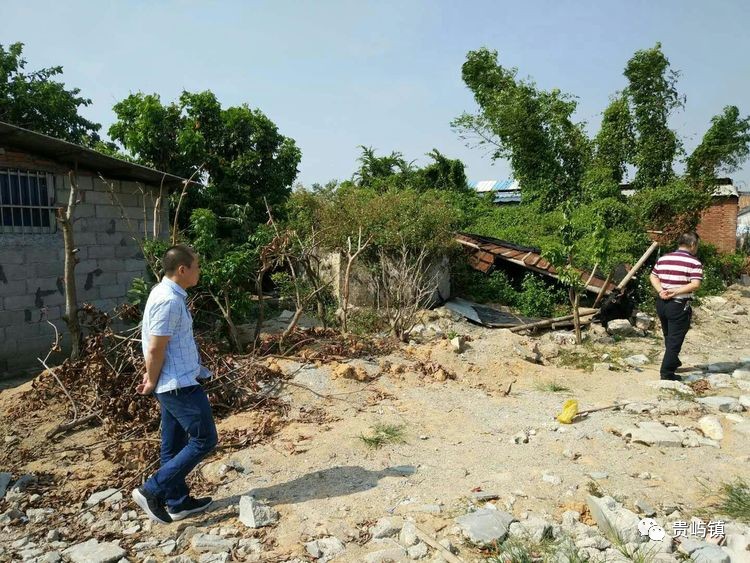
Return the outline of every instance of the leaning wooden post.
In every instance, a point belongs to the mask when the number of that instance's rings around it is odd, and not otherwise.
[[[80,355],[81,336],[82,336],[78,315],[77,295],[75,275],[75,268],[78,262],[76,254],[79,250],[75,247],[73,229],[75,208],[78,201],[78,194],[77,177],[72,170],[69,174],[70,190],[67,208],[57,208],[56,216],[61,225],[63,232],[65,256],[64,261],[65,313],[63,318],[71,335],[72,346],[70,358],[74,360],[78,359]]]

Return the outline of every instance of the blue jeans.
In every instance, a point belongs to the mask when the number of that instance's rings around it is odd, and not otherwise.
[[[161,408],[161,467],[145,483],[143,487],[148,494],[163,499],[169,509],[178,507],[188,498],[189,492],[185,478],[217,445],[218,437],[207,395],[200,384],[162,393],[155,394]]]

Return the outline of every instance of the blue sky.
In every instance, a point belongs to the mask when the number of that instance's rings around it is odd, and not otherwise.
[[[467,51],[484,46],[499,50],[501,64],[518,67],[520,76],[531,76],[543,88],[557,87],[579,97],[578,115],[594,134],[610,95],[626,85],[621,70],[634,51],[661,41],[674,69],[682,71],[678,89],[687,96],[687,107],[671,119],[689,151],[699,142],[712,117],[728,104],[738,105],[744,116],[750,113],[750,61],[747,38],[750,21],[750,3],[744,0],[500,1],[284,1],[103,1],[72,0],[51,2],[0,0],[0,43],[24,42],[29,68],[61,64],[65,70],[64,79],[94,101],[83,113],[107,127],[113,122],[112,105],[132,92],[160,93],[163,101],[173,101],[182,90],[213,90],[224,105],[247,103],[262,110],[278,125],[282,133],[295,139],[303,152],[299,180],[307,184],[352,176],[361,144],[375,147],[380,152],[401,151],[407,159],[425,162],[424,154],[433,148],[464,161],[471,180],[508,177],[507,162],[492,162],[480,149],[467,148],[448,124],[460,113],[476,109],[472,97],[461,81],[460,70]],[[732,176],[750,189],[750,166],[746,166]]]

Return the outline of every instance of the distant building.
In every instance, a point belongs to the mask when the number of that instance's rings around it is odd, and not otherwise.
[[[517,181],[512,179],[504,180],[485,180],[477,182],[470,182],[470,186],[478,193],[483,194],[494,193],[494,202],[498,204],[517,204],[521,202],[521,188]]]

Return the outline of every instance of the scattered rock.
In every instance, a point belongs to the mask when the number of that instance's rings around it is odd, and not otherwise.
[[[306,543],[305,547],[308,554],[317,559],[319,563],[325,563],[345,551],[345,546],[337,537],[325,537]]]
[[[615,336],[624,336],[622,337],[632,336],[636,334],[635,329],[631,323],[626,319],[615,319],[608,322],[607,327],[607,331],[610,335]]]
[[[563,456],[573,461],[577,460],[581,456],[580,452],[575,451],[570,449],[567,449],[563,451]]]
[[[576,336],[574,332],[570,331],[558,331],[550,333],[550,339],[555,343],[559,345],[567,345],[571,346],[576,344]]]
[[[723,430],[720,422],[717,417],[708,415],[703,417],[698,421],[700,429],[707,438],[714,440],[721,441],[723,438]]]
[[[591,479],[596,480],[603,480],[608,479],[609,476],[607,472],[599,471],[600,472],[595,471],[593,472],[589,472],[588,475]]]
[[[414,560],[418,560],[423,558],[428,555],[428,550],[427,545],[422,542],[407,549],[407,554],[410,559]]]
[[[684,437],[681,433],[673,432],[657,421],[645,421],[637,423],[638,427],[627,431],[622,435],[625,437],[630,437],[631,442],[640,443],[651,446],[666,447],[681,447]]]
[[[348,364],[338,364],[332,371],[332,377],[337,378],[356,379],[356,373],[354,367]]]
[[[98,505],[101,501],[106,501],[109,503],[122,501],[123,497],[121,492],[117,489],[112,488],[94,493],[85,501],[86,506],[91,507]]]
[[[750,410],[750,395],[741,395],[738,399],[739,404],[747,410]],[[1,499],[1,494],[0,497]]]
[[[529,441],[529,437],[527,433],[525,432],[519,432],[511,439],[511,443],[516,444],[527,444]]]
[[[126,551],[118,545],[113,543],[99,543],[95,538],[88,541],[75,545],[65,550],[63,553],[72,563],[114,563],[126,556]]]
[[[229,552],[236,546],[238,541],[237,539],[223,538],[217,535],[204,533],[198,533],[193,536],[190,541],[190,544],[193,550],[199,553],[206,553],[204,552],[217,553]]]
[[[724,388],[732,386],[732,379],[729,374],[721,373],[716,373],[709,375],[705,380],[710,384],[711,388]]]
[[[745,381],[750,381],[750,369],[743,367],[733,371],[731,377],[734,379]]]
[[[562,480],[559,476],[551,474],[545,473],[542,476],[542,480],[547,483],[554,485],[560,485],[562,484]]]
[[[522,521],[513,523],[512,523],[509,529],[518,524],[522,530],[522,535],[536,542],[541,542],[545,539],[552,539],[552,525],[543,519],[536,517],[532,517]]]
[[[544,361],[556,358],[560,355],[560,347],[557,343],[553,342],[543,342],[538,345],[538,351]]]
[[[661,380],[651,381],[646,384],[652,387],[659,389],[664,389],[673,390],[683,394],[690,395],[696,395],[692,388],[679,381]]]
[[[635,317],[635,324],[636,328],[646,331],[652,327],[654,323],[654,318],[647,314],[643,312],[638,312]]]
[[[372,542],[380,547],[375,551],[368,553],[364,558],[365,563],[388,563],[402,561],[407,555],[406,549],[393,540],[388,539]]]
[[[627,365],[634,367],[639,367],[649,363],[649,359],[646,355],[642,354],[634,355],[625,358],[624,361]]]
[[[716,396],[698,398],[697,402],[713,410],[717,410],[721,412],[742,412],[742,407],[738,400],[732,397]]]
[[[626,412],[636,414],[644,414],[652,411],[655,407],[654,403],[638,402],[632,402],[634,403],[629,403],[624,406],[623,409]]]
[[[408,548],[417,545],[419,541],[416,530],[416,525],[410,521],[406,521],[403,525],[400,532],[399,537],[399,542],[404,546]]]
[[[463,336],[456,336],[449,341],[454,352],[459,354],[463,352],[465,348],[465,341]]]
[[[600,363],[594,363],[592,368],[594,372],[605,372],[610,371],[614,368],[613,367],[611,363],[602,362]]]
[[[656,515],[656,509],[646,501],[642,499],[637,499],[635,503],[636,510],[641,514],[648,517],[652,517]]]
[[[638,529],[638,525],[640,518],[634,513],[624,508],[611,497],[607,496],[599,498],[589,495],[587,498],[587,504],[591,513],[599,528],[600,532],[607,536],[620,538],[625,543],[639,543],[644,541],[644,537],[640,533]]]
[[[386,517],[387,518],[382,518],[371,528],[371,534],[373,539],[381,539],[393,536],[399,533],[402,528],[402,523],[398,519]]]
[[[720,361],[710,363],[706,366],[706,370],[710,373],[726,373],[731,372],[737,368],[737,363],[735,362]]]
[[[527,347],[519,344],[514,344],[513,349],[516,355],[522,359],[528,362],[533,363],[541,363],[541,356],[538,351],[536,347],[532,348]]]
[[[274,523],[278,520],[278,514],[274,509],[267,505],[256,500],[254,497],[245,495],[241,497],[239,507],[239,520],[246,526],[250,528],[258,528],[270,525]]]
[[[456,519],[456,522],[461,530],[462,534],[470,541],[480,546],[489,545],[496,541],[501,543],[507,537],[510,525],[515,519],[511,514],[494,509],[484,508],[467,514]]]
[[[44,508],[32,509],[34,508],[26,510],[26,515],[30,522],[35,524],[44,522],[54,513],[54,509]]]

